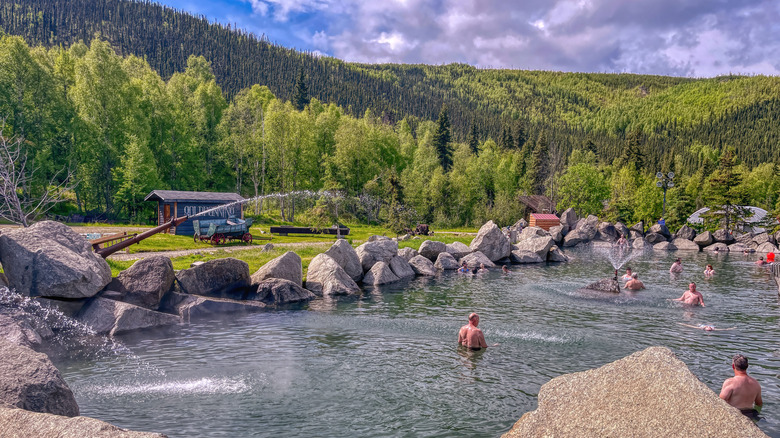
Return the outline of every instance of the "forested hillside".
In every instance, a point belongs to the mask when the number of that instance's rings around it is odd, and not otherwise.
[[[25,197],[34,198],[71,170],[77,183],[70,204],[80,211],[94,210],[135,221],[147,221],[153,212],[141,200],[152,189],[237,191],[245,196],[302,190],[334,190],[363,200],[348,210],[360,220],[383,221],[396,228],[417,220],[447,225],[478,224],[492,218],[505,225],[522,215],[519,195],[546,194],[559,206],[627,222],[656,219],[661,213],[661,191],[655,185],[655,172],[676,172],[676,186],[669,191],[668,221],[674,226],[700,206],[715,205],[725,197],[771,210],[780,207],[780,78],[734,76],[700,79],[618,74],[567,73],[477,69],[463,65],[357,65],[282,48],[235,30],[152,3],[117,0],[22,0],[0,3],[0,24],[6,33],[0,41],[0,117],[4,118],[3,140],[17,140],[36,172],[31,184],[19,189]],[[322,222],[328,208],[310,199],[271,205],[287,221],[304,212],[307,222]]]

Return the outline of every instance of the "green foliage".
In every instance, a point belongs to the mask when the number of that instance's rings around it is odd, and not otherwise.
[[[437,152],[441,166],[446,173],[452,167],[452,151],[450,147],[451,136],[448,110],[445,105],[441,110],[438,118],[436,131],[433,138],[433,145]]]
[[[609,186],[603,174],[592,164],[582,163],[571,165],[563,175],[560,182],[560,200],[558,204],[558,210],[562,211],[568,208],[572,207],[581,215],[586,215],[591,214],[598,215],[602,213],[604,207],[603,202],[609,198]]]

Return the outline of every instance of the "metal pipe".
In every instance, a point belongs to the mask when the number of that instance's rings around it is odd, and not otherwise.
[[[162,232],[168,229],[179,225],[187,220],[189,216],[182,216],[184,217],[175,218],[166,223],[142,233],[134,237],[110,246],[96,250],[96,253],[105,259],[110,255],[141,241],[151,236]]]

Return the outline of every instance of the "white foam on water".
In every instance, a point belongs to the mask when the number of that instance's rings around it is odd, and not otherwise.
[[[149,383],[143,384],[115,385],[92,385],[85,387],[84,391],[92,394],[117,396],[154,394],[173,395],[218,394],[235,394],[249,391],[252,387],[248,382],[242,379],[216,378],[199,378],[201,379]]]
[[[566,337],[539,333],[535,331],[527,332],[514,332],[502,330],[490,330],[485,332],[486,337],[495,336],[514,339],[518,339],[526,341],[539,342],[553,344],[567,344],[576,342],[576,340]]]

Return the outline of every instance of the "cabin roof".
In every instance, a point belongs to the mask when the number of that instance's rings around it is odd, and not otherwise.
[[[156,201],[171,202],[175,201],[179,202],[183,201],[204,202],[214,203],[240,201],[244,200],[243,197],[235,193],[211,192],[181,191],[167,190],[154,190],[145,197],[144,201]]]
[[[552,220],[559,221],[559,217],[554,214],[542,213],[531,213],[531,217],[532,216],[538,220]]]
[[[551,208],[554,207],[552,201],[548,197],[541,195],[532,195],[528,196],[519,196],[519,201],[528,207],[532,212],[537,213],[550,213]]]

